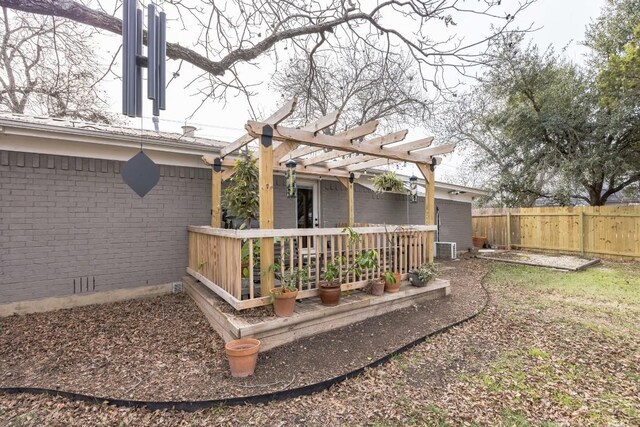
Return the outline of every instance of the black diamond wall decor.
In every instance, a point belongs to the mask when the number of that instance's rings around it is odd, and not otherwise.
[[[158,183],[160,175],[160,168],[142,151],[141,151],[124,164],[121,170],[121,174],[125,183],[137,193],[140,197],[144,197]]]

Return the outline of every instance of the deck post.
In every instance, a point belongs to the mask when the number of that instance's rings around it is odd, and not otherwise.
[[[426,182],[425,203],[425,225],[435,225],[435,188],[434,169],[432,165],[420,164],[416,164],[421,172]],[[428,260],[431,265],[433,263],[434,255],[434,231],[430,231],[427,238]]]
[[[349,178],[339,177],[337,178],[347,190],[347,197],[348,201],[347,206],[347,223],[348,227],[353,227],[355,222],[354,191],[354,175],[355,174],[351,173]]]
[[[269,125],[265,125],[260,139],[259,158],[259,221],[261,229],[273,229],[274,223],[273,162],[273,128]],[[260,280],[261,296],[268,296],[273,288],[274,282],[274,272],[269,270],[269,266],[274,263],[274,242],[273,238],[260,238],[260,264],[261,276]]]
[[[211,187],[211,227],[216,228],[221,228],[222,224],[221,194],[222,180],[222,171],[221,167],[222,163],[220,158],[215,158],[211,168],[211,176],[212,180]]]

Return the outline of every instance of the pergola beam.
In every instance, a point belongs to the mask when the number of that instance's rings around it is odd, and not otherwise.
[[[335,124],[339,118],[340,110],[336,110],[328,114],[303,127],[301,129],[313,132],[318,132]],[[296,142],[288,141],[290,142],[283,142],[274,149],[274,158],[277,163],[281,163],[289,158],[291,152],[297,148],[299,144]]]
[[[351,140],[364,137],[365,136],[375,132],[379,123],[378,121],[371,121],[364,124],[336,134],[335,136],[346,138]],[[287,155],[282,156],[278,161],[280,164],[290,158],[294,159],[299,158],[323,149],[313,146],[304,145],[297,148]],[[306,130],[303,126],[302,130]]]
[[[349,138],[319,134],[316,134],[298,129],[283,127],[279,127],[273,130],[273,138],[282,141],[292,141],[316,147],[335,149],[363,154],[369,154],[395,160],[427,163],[430,159],[431,155],[419,153],[410,154],[405,151],[392,148],[371,147],[364,144],[353,144]],[[264,124],[260,122],[248,121],[245,127],[249,133],[257,137],[262,135]]]
[[[294,111],[297,103],[297,98],[293,97],[279,109],[265,120],[264,123],[274,126],[281,122],[291,115]],[[255,137],[249,134],[245,134],[221,149],[219,156],[223,158],[229,154],[237,150],[255,139]]]
[[[426,161],[422,160],[418,161],[414,160],[411,162],[418,163],[431,163],[431,157],[452,152],[455,147],[455,144],[443,144],[443,145],[415,151],[411,151],[411,156],[417,156],[418,154],[422,156],[426,155],[429,157]],[[356,162],[346,167],[347,171],[351,172],[376,167],[383,166],[387,164],[396,163],[396,161],[382,158],[372,158],[369,156],[364,156],[370,160]],[[436,160],[439,162],[442,160]]]
[[[343,177],[348,178],[350,173],[344,170],[332,170],[328,168],[320,166],[312,166],[306,167],[299,164],[296,168],[296,173],[301,175],[322,176],[326,176]],[[222,166],[227,169],[221,172],[221,177],[223,181],[229,179],[233,174],[234,169],[233,169],[236,158],[232,157],[228,157],[222,160]],[[210,155],[206,155],[201,158],[207,165],[212,165],[216,156]],[[274,165],[272,171],[284,173],[286,170],[286,166]],[[354,177],[358,178],[361,174],[356,172]]]
[[[360,144],[366,144],[372,146],[380,147],[401,141],[405,138],[408,131],[407,130],[403,130],[361,142]],[[327,161],[349,154],[349,152],[338,150],[332,150],[332,151],[308,158],[302,161],[302,165],[311,165],[322,162]]]
[[[364,142],[373,145],[378,145],[383,147],[401,141],[405,138],[408,131],[407,130],[403,130]],[[337,168],[346,166],[361,162],[377,159],[379,156],[371,155],[366,155],[364,156],[355,156],[339,160],[328,165],[330,168]],[[427,138],[411,142],[394,147],[395,148],[399,148],[406,149],[409,153],[412,149],[423,148],[427,148],[432,142],[433,138]]]

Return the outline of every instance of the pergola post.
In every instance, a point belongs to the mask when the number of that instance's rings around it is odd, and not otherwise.
[[[432,165],[418,164],[417,165],[423,176],[426,182],[425,203],[425,225],[435,225],[435,187],[434,170]],[[430,231],[428,234],[427,245],[428,243],[428,260],[431,265],[433,262],[434,254],[434,242],[435,240],[434,231]]]
[[[220,158],[215,158],[211,170],[211,176],[212,180],[211,187],[211,227],[216,228],[221,228],[222,224],[221,194],[222,182],[222,166]]]
[[[269,125],[265,125],[260,139],[259,158],[259,223],[261,229],[273,229],[274,223],[273,162],[273,128]],[[274,263],[274,243],[273,238],[260,238],[260,245],[261,295],[268,296],[274,285],[274,272],[269,269],[269,266]]]
[[[347,227],[353,227],[355,222],[355,217],[354,194],[354,176],[352,172],[349,178],[339,177],[338,178],[347,191]]]

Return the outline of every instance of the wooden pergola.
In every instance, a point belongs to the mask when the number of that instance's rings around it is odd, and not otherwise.
[[[447,144],[431,147],[433,137],[403,143],[407,134],[405,130],[367,139],[378,127],[378,121],[372,121],[334,135],[328,135],[320,132],[338,122],[340,111],[335,111],[301,128],[293,128],[279,125],[294,112],[296,101],[294,97],[272,115],[261,121],[247,121],[245,134],[221,150],[219,157],[204,156],[203,160],[212,167],[212,194],[211,227],[218,228],[222,226],[221,192],[223,180],[229,179],[233,175],[234,152],[254,140],[259,139],[258,161],[259,165],[259,222],[261,230],[271,230],[274,226],[274,196],[273,173],[285,171],[284,163],[291,159],[296,160],[296,170],[298,174],[336,177],[347,190],[348,204],[348,214],[347,223],[351,226],[355,223],[354,208],[354,180],[363,170],[400,162],[415,163],[426,181],[425,208],[425,225],[435,225],[434,168],[442,160],[436,156],[449,153],[455,148],[455,144]],[[273,237],[264,237],[260,239],[262,265],[271,265],[274,260]],[[273,289],[274,277],[273,272],[269,272],[261,278],[264,291]],[[429,233],[428,246],[433,249],[434,233]],[[429,250],[429,262],[433,262],[433,250]]]

